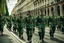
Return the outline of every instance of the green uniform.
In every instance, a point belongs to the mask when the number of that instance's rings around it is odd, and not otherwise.
[[[26,28],[26,32],[28,37],[27,40],[31,40],[32,37],[34,32],[35,25],[34,21],[34,17],[32,16],[27,16],[25,19]]]
[[[12,21],[11,17],[7,17],[6,19],[7,23],[7,27],[10,31],[12,26]]]
[[[0,31],[3,32],[3,28],[5,23],[5,20],[3,16],[0,16]]]
[[[55,16],[51,16],[53,17],[49,17],[49,21],[50,29],[50,34],[51,40],[54,36],[54,35],[57,23],[57,18],[56,20]]]
[[[24,21],[23,17],[19,17],[17,20],[18,24],[18,29],[17,29],[19,33],[19,37],[21,37],[23,34],[24,22]]]
[[[40,40],[44,41],[43,40],[45,32],[45,25],[46,21],[45,23],[46,20],[44,16],[42,15],[41,15],[37,17],[37,23],[36,21],[37,25],[39,31],[37,32],[39,32]]]
[[[57,30],[61,30],[61,28],[60,17],[58,15],[57,20]]]
[[[63,35],[64,33],[64,17],[60,17],[60,24],[61,22],[62,30],[61,28]]]
[[[15,33],[18,27],[17,22],[17,18],[14,16],[13,20],[12,18],[13,28],[13,30]]]

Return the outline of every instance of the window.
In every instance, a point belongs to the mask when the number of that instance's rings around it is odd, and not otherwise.
[[[46,14],[46,8],[45,10],[45,16]]]
[[[60,6],[57,6],[57,13],[60,17]]]
[[[62,5],[63,13],[64,15],[64,4]]]
[[[48,16],[49,14],[49,7],[48,9]]]
[[[55,8],[51,7],[51,14],[54,15],[54,9]]]

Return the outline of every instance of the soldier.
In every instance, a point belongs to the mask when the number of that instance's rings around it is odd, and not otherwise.
[[[60,32],[61,28],[60,17],[61,16],[57,16],[57,30],[59,30]]]
[[[39,32],[38,30],[40,41],[40,43],[44,42],[43,38],[44,40],[45,30],[45,20],[46,20],[44,15],[43,14],[42,9],[41,11],[41,16],[40,14],[37,18],[37,22],[36,22]]]
[[[23,39],[23,32],[24,24],[24,20],[21,13],[20,12],[18,19],[17,18],[18,25],[18,29],[17,29],[19,33],[19,38]]]
[[[16,31],[18,27],[17,22],[17,18],[15,14],[14,15],[12,19],[13,27],[13,32],[17,32]]]
[[[54,12],[52,12],[52,16],[50,18],[49,16],[49,20],[50,30],[50,39],[53,39],[54,37],[54,35],[56,27],[57,22],[56,21],[56,17],[54,16]]]
[[[4,24],[4,19],[2,15],[2,13],[0,13],[0,32],[2,36],[3,34],[3,29],[5,22]]]
[[[6,18],[7,24],[7,28],[11,31],[12,24],[12,20],[11,16],[9,16]]]
[[[31,15],[31,12],[29,10],[26,18],[25,17],[26,29],[27,36],[28,38],[27,39],[29,43],[33,43],[32,42],[31,40],[34,32],[33,33],[34,29],[34,19]]]
[[[60,20],[62,28],[61,30],[64,35],[64,16],[59,18],[61,19]]]

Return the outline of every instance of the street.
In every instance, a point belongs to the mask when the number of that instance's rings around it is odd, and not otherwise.
[[[0,43],[25,43],[25,42],[21,40],[13,33],[7,30],[5,26],[4,25],[4,29],[3,36],[0,36]]]
[[[24,28],[24,32],[23,36],[25,40],[22,40],[18,38],[18,33],[14,34],[12,31],[8,31],[5,27],[4,29],[4,35],[2,36],[0,36],[0,43],[26,43],[27,42],[27,38],[26,31]],[[49,28],[46,28],[45,33],[44,41],[47,43],[64,43],[64,34],[62,34],[62,32],[56,30],[55,34],[54,35],[54,40],[50,40],[49,32]],[[33,43],[39,43],[40,39],[39,41],[38,31],[37,27],[33,35],[32,42]],[[20,42],[20,40],[21,40],[21,41]]]
[[[55,37],[54,40],[51,40],[49,34],[49,28],[46,28],[45,33],[44,41],[47,43],[64,43],[64,34],[60,33],[62,32],[56,30],[54,37]],[[36,30],[33,36],[32,41],[34,43],[38,43],[40,41],[39,38],[37,31],[38,31],[36,27]],[[25,38],[27,42],[27,37],[25,31],[24,34],[24,40]]]
[[[32,43],[30,42],[35,43],[64,43],[64,0],[0,0],[0,43]],[[34,28],[35,26],[35,30]]]

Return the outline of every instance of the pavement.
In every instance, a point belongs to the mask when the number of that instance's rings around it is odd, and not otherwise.
[[[54,40],[51,40],[49,34],[49,30],[50,30],[47,26],[45,29],[45,34],[44,41],[47,43],[64,43],[64,34],[62,34],[62,32],[56,30],[54,36]],[[35,33],[33,34],[32,43],[39,43],[40,39],[39,41],[38,30],[39,29],[35,28]],[[27,41],[26,31],[25,33],[24,31],[24,35],[23,33],[24,37],[24,39]]]
[[[24,32],[23,36],[25,40],[23,40],[19,39],[18,35],[18,31],[17,33],[13,33],[12,31],[8,31],[7,28],[4,28],[4,35],[2,36],[0,36],[0,43],[26,43],[27,42],[27,38],[26,31],[24,28]],[[47,43],[64,43],[64,34],[62,34],[62,32],[56,30],[54,36],[54,40],[50,40],[49,31],[50,30],[47,26],[45,29],[45,34],[44,41]],[[40,39],[39,41],[38,30],[39,29],[35,28],[35,31],[32,38],[32,43],[39,43]]]
[[[12,31],[8,31],[8,30],[5,25],[4,28],[3,36],[0,36],[0,43],[26,43],[20,39],[19,38],[19,37],[15,35]]]

